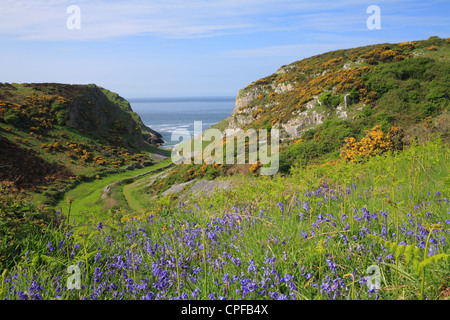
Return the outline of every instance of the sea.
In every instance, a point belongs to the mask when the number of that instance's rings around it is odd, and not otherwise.
[[[194,121],[202,121],[202,132],[214,124],[228,117],[232,112],[235,106],[235,97],[205,97],[173,98],[151,98],[127,99],[130,103],[133,111],[139,114],[144,124],[162,135],[165,142],[161,147],[166,149],[170,149],[177,144],[182,140],[171,141],[173,131],[187,130],[193,138],[194,134]]]

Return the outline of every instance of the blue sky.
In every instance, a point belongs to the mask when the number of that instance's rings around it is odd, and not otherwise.
[[[0,82],[55,82],[79,84],[95,83],[118,93],[126,98],[200,96],[235,96],[239,89],[256,80],[273,73],[281,66],[323,52],[378,43],[422,40],[435,35],[445,39],[450,36],[450,1],[395,1],[379,0],[361,1],[245,0],[160,0],[156,1],[116,0],[65,1],[61,0],[0,0]],[[371,5],[377,5],[381,11],[381,29],[370,30],[365,23],[370,15],[366,9]],[[80,29],[68,29],[66,22],[70,15],[66,10],[72,4],[80,8]]]

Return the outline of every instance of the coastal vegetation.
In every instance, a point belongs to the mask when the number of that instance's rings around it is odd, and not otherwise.
[[[450,175],[448,91],[450,83],[449,40],[432,37],[427,40],[394,44],[383,44],[330,52],[283,66],[274,74],[254,82],[239,92],[234,113],[212,128],[267,129],[269,146],[273,128],[284,130],[281,141],[278,173],[270,176],[261,175],[261,162],[239,164],[172,164],[169,153],[161,149],[158,134],[145,127],[126,101],[116,94],[94,85],[80,87],[54,84],[1,84],[0,90],[0,261],[2,277],[0,299],[20,300],[57,299],[143,299],[206,299],[385,300],[410,299],[447,300],[450,296]],[[191,183],[205,179],[225,182],[233,187],[209,193],[190,192]],[[179,193],[168,192],[174,185],[179,187]],[[212,144],[203,141],[202,152]],[[230,141],[225,138],[221,142],[225,148]]]
[[[296,170],[286,177],[243,179],[233,190],[214,194],[208,197],[198,196],[188,202],[159,199],[144,212],[126,212],[122,210],[111,210],[103,215],[92,214],[81,217],[72,208],[62,211],[46,210],[20,200],[7,185],[2,184],[2,230],[9,230],[2,238],[1,254],[4,270],[1,297],[8,299],[402,299],[446,299],[449,295],[449,206],[448,201],[450,182],[448,175],[449,150],[440,139],[414,145],[401,153],[377,155],[359,164],[343,161]],[[67,289],[66,267],[73,265],[80,267],[80,290]],[[379,268],[379,287],[375,287],[368,269],[371,265]],[[78,199],[68,199],[74,205]]]

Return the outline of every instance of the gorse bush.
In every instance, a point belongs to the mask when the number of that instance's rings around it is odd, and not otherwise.
[[[39,130],[42,133],[52,128],[56,124],[61,124],[65,123],[67,104],[70,101],[60,96],[42,96],[33,95],[25,97],[25,102],[21,104],[13,103],[6,101],[0,101],[0,121],[2,120],[23,130],[28,129],[31,127],[39,128]]]
[[[353,163],[375,156],[380,155],[386,152],[401,149],[403,145],[403,129],[396,127],[391,127],[386,135],[382,132],[380,125],[373,127],[370,131],[366,131],[366,136],[359,141],[352,137],[346,138],[345,141],[346,145],[342,148],[340,156],[344,159]]]

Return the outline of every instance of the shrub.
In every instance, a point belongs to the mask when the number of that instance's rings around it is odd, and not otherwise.
[[[359,102],[359,100],[360,94],[358,89],[354,87],[354,89],[353,87],[349,94],[350,100],[351,98],[351,103],[355,103]]]
[[[319,160],[326,160],[338,155],[340,154],[334,155],[335,152],[339,153],[339,149],[342,142],[345,138],[359,133],[359,127],[354,125],[352,126],[346,121],[327,120],[321,125],[315,129],[309,130],[302,135],[301,143],[297,143],[290,145],[285,149],[280,151],[279,164],[279,171],[283,173],[289,173],[292,166],[298,166],[302,167]]]
[[[343,98],[340,95],[332,94],[328,92],[319,96],[319,101],[326,106],[330,108],[334,108],[336,107],[343,102]]]
[[[439,86],[432,88],[426,97],[426,99],[434,103],[438,103],[438,104],[446,102],[449,99],[448,90],[446,90],[446,88]]]
[[[345,141],[346,145],[342,148],[340,156],[348,161],[354,163],[374,156],[383,154],[383,153],[397,149],[402,149],[403,145],[403,129],[396,127],[391,127],[387,135],[384,135],[379,124],[370,130],[366,130],[366,136],[362,138],[359,142],[353,137],[346,138]]]
[[[4,120],[7,123],[17,127],[20,126],[21,126],[22,121],[20,113],[20,111],[12,110],[12,109],[7,111],[5,115]]]

